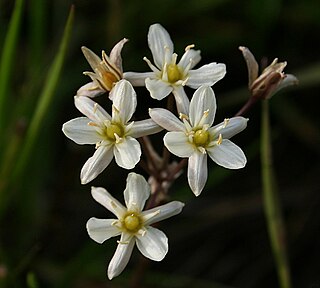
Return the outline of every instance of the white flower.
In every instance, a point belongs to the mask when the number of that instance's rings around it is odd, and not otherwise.
[[[128,40],[124,38],[116,44],[110,53],[110,57],[102,50],[102,60],[92,51],[86,47],[81,48],[84,55],[91,67],[94,72],[84,72],[84,74],[89,76],[93,81],[82,86],[77,92],[77,96],[81,96],[94,97],[104,93],[107,91],[111,91],[116,82],[120,81],[123,77],[122,63],[121,52],[123,46]]]
[[[133,173],[128,174],[126,188],[124,192],[126,207],[113,197],[103,188],[98,188],[92,187],[92,195],[94,199],[114,214],[118,219],[104,219],[90,218],[86,225],[89,236],[96,242],[101,243],[110,238],[116,236],[121,235],[116,251],[108,267],[108,276],[110,280],[118,275],[123,271],[127,264],[131,255],[135,243],[142,254],[149,259],[156,261],[160,261],[164,258],[168,251],[168,240],[165,234],[161,231],[150,226],[152,224],[180,213],[184,204],[178,201],[173,201],[164,205],[143,211],[146,200],[150,197],[150,187],[145,179],[140,175]]]
[[[195,45],[190,45],[186,47],[185,52],[177,64],[177,55],[174,51],[173,43],[167,31],[159,24],[154,24],[150,26],[148,37],[148,44],[153,56],[154,65],[146,58],[144,58],[153,72],[142,73],[130,72],[124,73],[124,78],[128,79],[134,86],[142,86],[145,84],[150,93],[152,98],[160,100],[166,97],[172,92],[175,98],[178,112],[188,114],[189,100],[183,88],[184,85],[197,89],[202,85],[211,86],[224,77],[226,70],[225,64],[211,63],[203,66],[198,69],[192,70],[199,62],[201,58],[199,50],[192,49]]]
[[[114,156],[117,164],[126,169],[133,169],[140,159],[141,153],[140,144],[135,138],[159,132],[163,129],[157,125],[152,119],[148,119],[134,122],[129,122],[136,108],[136,94],[131,84],[127,80],[122,80],[117,83],[112,91],[113,98],[112,113],[112,117],[99,105],[88,97],[75,96],[75,104],[79,111],[88,117],[82,117],[76,118],[65,123],[62,130],[66,136],[78,144],[96,144],[96,150],[94,154],[84,165],[81,171],[81,180],[82,184],[88,183],[100,174],[109,164]]]
[[[228,139],[243,130],[247,124],[247,119],[240,117],[235,117],[228,119],[221,123],[212,127],[216,111],[216,101],[214,93],[210,86],[202,86],[196,90],[190,103],[190,115],[180,114],[181,121],[173,114],[169,110],[158,108],[148,110],[153,120],[168,131],[164,137],[164,143],[170,152],[180,157],[188,157],[188,181],[191,189],[197,197],[203,189],[207,179],[207,154],[217,164],[230,169],[236,169],[244,167],[246,163],[246,158],[243,152],[239,147]]]

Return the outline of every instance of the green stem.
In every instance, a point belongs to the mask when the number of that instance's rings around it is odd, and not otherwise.
[[[46,115],[51,103],[54,99],[54,93],[58,83],[71,34],[71,30],[74,16],[74,9],[72,5],[58,52],[53,62],[47,75],[47,78],[35,109],[27,131],[25,139],[20,143],[19,135],[15,135],[10,143],[11,144],[3,159],[11,165],[7,167],[3,165],[0,170],[0,190],[0,219],[2,218],[8,203],[13,196],[13,191],[10,193],[6,193],[10,184],[17,184],[21,183],[20,178],[22,176],[31,157],[32,151],[41,131],[42,125],[44,124]],[[15,156],[16,148],[20,145],[20,149],[19,154]],[[12,167],[10,162],[14,156],[16,159]],[[8,175],[8,171],[12,172]]]
[[[72,7],[66,24],[65,29],[58,53],[49,71],[44,88],[41,94],[31,121],[21,153],[14,171],[13,172],[13,179],[18,176],[22,172],[25,167],[31,153],[30,153],[35,143],[43,123],[43,121],[53,99],[54,94],[61,72],[64,60],[66,53],[68,43],[71,35],[71,31],[74,14],[74,8]]]
[[[0,135],[4,135],[6,117],[8,109],[7,102],[9,95],[9,90],[12,73],[13,65],[18,38],[23,9],[24,0],[16,0],[13,12],[5,39],[1,57],[0,62]]]
[[[266,100],[262,102],[261,151],[261,160],[263,192],[264,208],[268,229],[271,246],[276,266],[280,285],[281,288],[290,288],[291,286],[290,270],[287,256],[285,234],[285,229],[282,217],[282,213],[275,184],[275,180],[272,161],[269,115],[269,102]]]

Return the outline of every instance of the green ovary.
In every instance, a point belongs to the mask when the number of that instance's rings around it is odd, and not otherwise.
[[[110,125],[106,128],[105,134],[107,137],[108,138],[114,141],[116,140],[115,134],[117,134],[120,138],[123,137],[124,131],[123,127],[120,125],[116,123],[114,123]]]
[[[123,224],[124,227],[127,231],[135,233],[136,232],[141,228],[142,222],[139,216],[134,213],[129,213],[128,215],[124,217]]]
[[[198,130],[194,133],[193,142],[196,146],[200,146],[204,147],[209,144],[210,140],[210,135],[208,131],[201,129],[199,130]]]
[[[176,81],[180,80],[182,76],[180,71],[177,65],[175,64],[169,64],[167,67],[168,82],[173,83],[177,82]]]

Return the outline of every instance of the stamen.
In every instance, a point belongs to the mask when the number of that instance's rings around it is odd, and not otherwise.
[[[157,73],[158,71],[159,73],[159,69],[151,63],[151,62],[147,57],[143,57],[143,60],[147,63],[149,67],[152,71]]]
[[[118,222],[118,220],[114,220],[111,224],[111,226],[116,226],[116,225]]]
[[[122,142],[123,138],[119,137],[118,134],[114,133],[115,140],[116,144],[118,144]]]
[[[186,85],[189,78],[188,76],[186,79],[181,82],[181,85],[184,86]]]
[[[126,245],[129,244],[129,241],[123,241],[117,240],[117,243],[120,244]]]
[[[172,59],[171,64],[176,64],[176,62],[178,55],[175,53],[172,54]]]
[[[230,120],[229,118],[225,118],[224,121],[223,129],[224,128],[228,125],[228,124]]]
[[[222,139],[222,134],[219,134],[218,141],[217,139],[217,143],[219,146],[222,142],[223,138]]]
[[[98,127],[100,126],[96,123],[91,121],[86,125],[91,126]]]
[[[145,222],[160,214],[161,212],[160,208],[159,210],[157,210],[149,214],[148,214],[143,217],[143,221]]]
[[[118,78],[119,81],[122,78],[121,73],[117,67],[112,63],[110,59],[105,52],[106,51],[102,51],[102,59],[104,60],[102,65],[105,64],[109,71]]]
[[[198,150],[203,154],[206,154],[206,149],[204,147],[200,146],[198,146]]]
[[[185,51],[187,51],[195,47],[195,45],[193,44],[189,44],[191,45],[186,46]]]
[[[115,202],[111,200],[110,203],[110,205],[113,207],[111,208],[117,209],[118,207],[115,203]]]
[[[96,113],[98,107],[98,103],[95,103],[94,106],[93,112]]]
[[[138,235],[139,233],[142,237],[145,236],[145,235],[147,231],[145,229],[141,229],[138,231]]]
[[[189,120],[189,118],[186,114],[182,113],[179,113],[179,117],[182,121],[184,119]]]

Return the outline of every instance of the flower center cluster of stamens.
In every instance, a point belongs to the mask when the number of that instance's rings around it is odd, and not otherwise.
[[[208,145],[210,141],[210,136],[209,132],[203,129],[198,129],[200,130],[195,131],[193,138],[193,143],[197,146],[199,146],[204,147]]]
[[[102,80],[100,84],[102,85],[105,90],[110,91],[112,91],[111,90],[116,82],[120,81],[119,80],[116,75],[115,75],[111,72],[107,71],[103,71],[101,74],[101,76]]]
[[[168,64],[167,67],[166,71],[167,69],[168,82],[173,83],[174,83],[181,79],[181,75],[182,76],[178,66],[175,64]]]
[[[123,223],[123,227],[128,231],[132,233],[138,232],[142,225],[142,221],[140,217],[140,216],[133,212],[129,213],[124,217]]]
[[[109,137],[109,140],[116,141],[116,134],[119,138],[123,137],[124,133],[124,129],[123,128],[120,124],[116,123],[112,123],[106,127],[105,134],[108,139]]]

